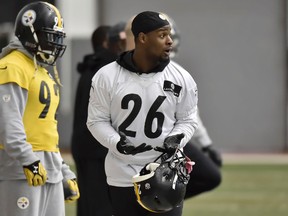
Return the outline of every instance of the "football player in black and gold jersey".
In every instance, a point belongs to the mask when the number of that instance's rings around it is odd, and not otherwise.
[[[68,201],[78,199],[79,193],[75,175],[63,161],[58,144],[59,138],[57,128],[56,114],[59,103],[59,88],[60,82],[55,64],[58,58],[62,56],[66,47],[63,43],[65,35],[63,27],[63,19],[59,11],[54,5],[44,2],[34,2],[23,7],[18,14],[15,23],[15,36],[0,55],[0,174],[0,209],[7,209],[1,215],[37,216],[42,215],[65,216],[64,199]],[[45,67],[50,65],[54,67],[54,79]],[[63,184],[68,192],[70,196],[64,196]]]

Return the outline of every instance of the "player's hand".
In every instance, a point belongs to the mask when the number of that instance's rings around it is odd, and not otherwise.
[[[182,133],[180,134],[178,134],[171,136],[166,137],[163,144],[163,147],[155,147],[154,150],[162,152],[164,152],[168,153],[173,154],[179,146],[181,142],[185,135]]]
[[[40,162],[40,160],[39,160],[29,165],[23,166],[25,176],[26,176],[27,181],[30,187],[31,186],[40,186],[45,184],[47,179],[47,173],[44,167],[43,166]]]
[[[218,152],[215,148],[214,149],[212,145],[208,145],[210,146],[204,147],[202,148],[203,152],[207,154],[214,163],[219,167],[223,166],[222,165],[222,157],[219,151]]]
[[[65,181],[63,181],[64,196],[65,202],[73,202],[77,200],[80,196],[79,188],[78,187],[77,180],[75,179],[70,179]]]
[[[125,134],[121,132],[120,133],[120,137],[121,137],[119,142],[117,143],[116,147],[119,152],[126,155],[135,155],[139,153],[142,153],[148,151],[152,149],[152,146],[150,145],[145,144],[147,143],[142,143],[141,145],[137,146],[135,146],[127,140]]]

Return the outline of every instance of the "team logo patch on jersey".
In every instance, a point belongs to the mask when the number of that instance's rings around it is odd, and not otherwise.
[[[17,201],[17,205],[20,209],[24,209],[28,208],[29,204],[29,199],[25,197],[20,197]]]
[[[180,92],[182,88],[182,87],[171,82],[171,81],[166,80],[164,81],[163,90],[165,91],[169,91],[173,93],[176,97],[179,97]]]

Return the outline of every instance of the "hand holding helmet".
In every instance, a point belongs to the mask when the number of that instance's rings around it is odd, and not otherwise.
[[[182,134],[178,134],[166,137],[163,144],[163,147],[155,147],[154,150],[167,153],[173,154],[179,146],[181,142],[181,141],[184,137],[185,136],[184,133],[180,133]]]

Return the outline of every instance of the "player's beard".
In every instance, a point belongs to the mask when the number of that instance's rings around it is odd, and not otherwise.
[[[158,61],[161,62],[159,63],[165,62],[170,60],[170,56],[168,55],[164,55],[166,56],[161,56]]]

